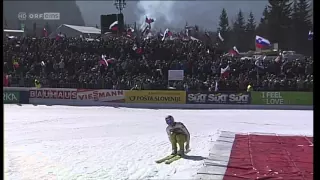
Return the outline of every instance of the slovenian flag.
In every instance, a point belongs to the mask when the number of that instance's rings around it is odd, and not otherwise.
[[[258,36],[256,35],[255,41],[256,47],[261,49],[265,47],[270,47],[271,45],[270,41],[269,40],[264,38],[260,36]]]

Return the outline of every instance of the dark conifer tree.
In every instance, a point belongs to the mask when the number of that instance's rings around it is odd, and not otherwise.
[[[245,34],[245,22],[244,18],[243,13],[240,9],[237,15],[236,21],[234,22],[232,31],[233,37],[233,41],[231,46],[235,46],[239,49],[237,50],[243,51],[245,46],[246,39]]]
[[[281,0],[283,1],[275,0],[268,0],[269,4],[268,9],[269,9],[268,20],[267,27],[268,25],[268,36],[267,36],[271,43],[278,43],[280,48],[284,50],[289,48],[290,42],[291,44],[290,38],[292,38],[289,32],[292,28],[291,18],[292,10],[292,4],[291,0]]]
[[[256,24],[254,16],[252,12],[250,12],[249,17],[247,21],[245,29],[246,35],[246,49],[249,50],[254,50],[255,48],[255,42],[256,28]]]
[[[257,35],[265,37],[267,37],[268,33],[268,25],[269,11],[267,5],[264,9],[263,13],[261,14],[263,15],[260,20],[260,22],[256,30]]]
[[[220,32],[221,35],[224,39],[224,43],[221,44],[221,48],[225,49],[228,48],[228,41],[230,38],[229,39],[230,33],[229,21],[228,16],[226,11],[223,7],[219,20],[219,28],[218,26],[217,32]]]
[[[291,33],[293,38],[292,49],[302,53],[310,53],[312,48],[310,41],[308,41],[308,33],[312,28],[311,13],[311,9],[309,4],[307,0],[295,0],[293,3],[292,24],[293,29],[292,27]]]

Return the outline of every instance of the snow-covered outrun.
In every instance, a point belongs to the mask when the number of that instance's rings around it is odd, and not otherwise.
[[[203,158],[208,156],[210,147],[218,137],[221,131],[246,132],[261,132],[300,135],[313,135],[313,111],[249,110],[160,110],[102,107],[80,107],[62,106],[4,105],[5,174],[5,179],[16,180],[49,180],[53,179],[64,180],[108,180],[137,179],[190,179],[194,178],[198,170],[203,164]],[[171,153],[171,147],[165,130],[166,126],[164,119],[166,115],[173,115],[175,120],[183,122],[190,131],[191,139],[189,155],[195,157],[191,159],[181,159],[169,165],[163,164],[156,164],[154,161]]]

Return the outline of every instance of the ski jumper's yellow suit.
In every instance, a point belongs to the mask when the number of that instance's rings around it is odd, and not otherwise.
[[[170,140],[172,147],[172,154],[175,154],[184,155],[185,151],[189,151],[190,145],[190,135],[188,130],[183,123],[179,122],[175,122],[173,117],[169,115],[170,116],[167,116],[165,120],[168,125],[166,129],[167,134]],[[179,146],[179,151],[177,151],[177,143]]]

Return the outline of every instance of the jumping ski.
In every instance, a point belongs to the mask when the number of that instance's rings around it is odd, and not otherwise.
[[[156,163],[160,163],[165,162],[165,161],[170,159],[176,156],[174,155],[169,155],[165,157],[156,161]]]
[[[183,156],[178,155],[174,156],[174,157],[170,159],[165,161],[165,164],[171,164],[173,162],[178,160],[182,158],[182,157]]]

